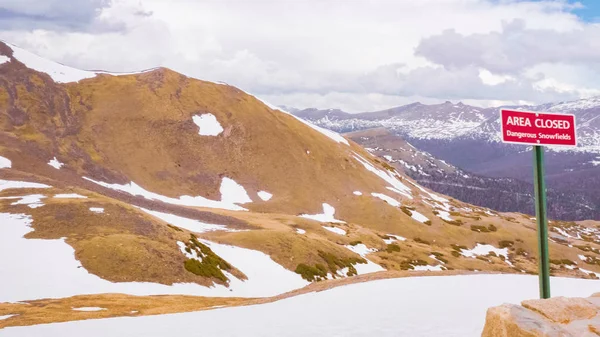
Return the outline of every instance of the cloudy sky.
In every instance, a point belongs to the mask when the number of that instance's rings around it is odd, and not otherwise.
[[[128,71],[164,66],[196,78],[228,82],[275,104],[296,107],[340,108],[352,112],[377,110],[418,101],[432,103],[449,100],[484,106],[519,103],[541,103],[600,95],[600,1],[431,0],[68,0],[0,0],[0,38],[43,56],[77,68]]]

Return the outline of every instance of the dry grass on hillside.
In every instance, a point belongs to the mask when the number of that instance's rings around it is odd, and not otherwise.
[[[230,177],[245,187],[255,202],[246,206],[255,211],[295,215],[303,213],[313,214],[322,212],[322,203],[326,202],[336,207],[336,215],[350,222],[384,231],[390,231],[399,224],[413,221],[397,209],[384,207],[383,201],[369,197],[358,198],[351,193],[357,189],[368,195],[372,192],[390,193],[381,179],[369,172],[353,158],[353,151],[368,159],[369,154],[353,142],[350,146],[333,141],[287,114],[272,110],[253,97],[233,87],[191,79],[166,69],[130,76],[102,76],[64,85],[53,83],[48,76],[25,68],[16,63],[9,65],[7,72],[0,75],[6,82],[5,90],[12,109],[26,116],[19,124],[12,115],[0,112],[0,136],[12,137],[11,148],[16,149],[15,165],[44,176],[66,174],[57,172],[45,165],[48,159],[57,156],[77,176],[87,176],[111,183],[127,183],[133,181],[150,191],[172,197],[184,195],[199,195],[216,200],[220,199],[219,186],[222,177]],[[216,137],[198,135],[198,128],[192,121],[192,115],[213,113],[226,130]],[[255,193],[261,190],[269,191],[275,196],[268,202],[262,202]],[[30,155],[21,162],[19,151]]]

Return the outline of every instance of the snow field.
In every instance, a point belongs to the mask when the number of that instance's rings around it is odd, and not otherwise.
[[[319,292],[313,292],[271,303],[251,306],[224,308],[206,311],[143,317],[125,317],[40,325],[27,327],[6,328],[2,330],[3,337],[47,336],[88,337],[120,336],[137,337],[159,337],[177,335],[195,335],[200,325],[204,335],[225,337],[244,336],[329,337],[333,336],[378,337],[410,336],[415,337],[479,337],[483,329],[487,309],[505,303],[517,304],[524,300],[538,298],[538,277],[531,275],[465,275],[451,276],[414,277],[382,280],[353,284]],[[551,284],[554,296],[587,297],[600,289],[600,281],[552,277]],[[235,322],[235,324],[223,324],[223,322]]]
[[[306,218],[314,220],[321,222],[336,223],[345,223],[345,222],[334,218],[335,211],[334,207],[326,203],[322,204],[323,209],[323,213],[321,214],[317,214],[311,215],[303,214],[299,216],[305,218]]]
[[[197,284],[182,283],[169,286],[155,283],[141,282],[126,282],[116,283],[110,282],[88,272],[75,257],[73,248],[62,239],[54,240],[25,239],[24,235],[32,231],[32,219],[29,215],[0,213],[0,285],[0,289],[11,289],[0,293],[0,302],[12,302],[48,298],[59,298],[85,294],[116,293],[139,295],[181,294],[186,295],[226,297],[264,297],[273,296],[299,288],[309,284],[299,275],[286,269],[272,260],[269,256],[261,252],[202,240],[213,251],[245,274],[249,280],[242,281],[230,276],[230,288],[222,286],[205,287]],[[33,264],[37,268],[22,268]]]
[[[51,186],[43,184],[27,182],[18,181],[14,181],[4,180],[0,179],[0,191],[16,188],[50,188]]]
[[[251,202],[251,200],[243,187],[230,178],[223,178],[220,187],[221,197],[220,201],[211,200],[200,196],[182,196],[175,198],[168,197],[152,192],[146,190],[134,182],[125,185],[115,184],[111,184],[84,177],[87,180],[107,188],[127,193],[136,196],[141,196],[150,200],[156,200],[171,204],[186,206],[199,207],[216,208],[237,211],[246,211],[248,210],[234,203],[244,203]]]

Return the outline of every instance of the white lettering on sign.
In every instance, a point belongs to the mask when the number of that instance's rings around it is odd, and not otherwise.
[[[506,133],[508,136],[512,136],[520,138],[518,139],[527,138],[531,138],[535,139],[537,136],[536,134],[532,133],[518,132],[514,132],[509,130],[508,129]]]
[[[563,129],[569,129],[570,127],[570,122],[565,120],[552,120],[536,119],[535,122],[535,126],[539,128],[544,128]]]
[[[507,121],[507,125],[525,126],[530,127],[531,127],[531,123],[529,119],[530,118],[523,117],[509,116]]]

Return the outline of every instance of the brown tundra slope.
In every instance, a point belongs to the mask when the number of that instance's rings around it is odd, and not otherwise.
[[[420,187],[393,166],[365,151],[357,144],[331,132],[316,128],[232,86],[198,80],[164,68],[126,75],[84,72],[43,60],[16,47],[0,42],[0,54],[7,60],[0,64],[0,164],[0,214],[19,214],[30,217],[32,231],[26,234],[27,239],[63,240],[74,249],[75,257],[88,272],[111,282],[195,283],[204,286],[215,284],[228,286],[233,279],[251,281],[248,271],[211,250],[207,242],[226,244],[262,252],[299,278],[311,281],[351,276],[380,270],[483,271],[518,273],[537,273],[535,223],[527,214],[501,214],[440,195]],[[551,248],[553,274],[592,278],[600,271],[599,231],[597,222],[552,222]],[[12,181],[39,183],[51,186],[43,189],[8,188]],[[186,221],[216,225],[212,230],[198,230],[185,225]],[[39,203],[14,202],[21,197],[34,194],[43,197]],[[56,194],[77,194],[88,198],[53,198]]]

